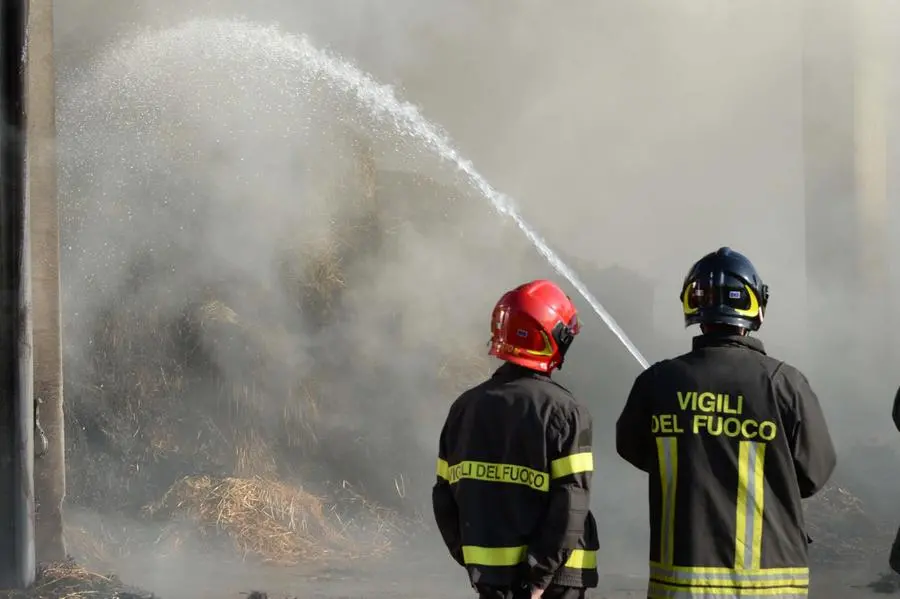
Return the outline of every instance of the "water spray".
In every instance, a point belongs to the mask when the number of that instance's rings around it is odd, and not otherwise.
[[[299,67],[300,85],[318,81],[345,96],[353,98],[377,121],[389,121],[402,136],[418,141],[444,161],[452,163],[470,185],[489,201],[498,214],[508,216],[556,272],[570,283],[643,368],[649,364],[618,324],[578,277],[521,216],[513,199],[495,190],[468,160],[464,159],[453,146],[448,137],[422,115],[414,104],[399,100],[390,86],[381,84],[349,62],[313,46],[306,37],[287,34],[272,26],[265,26],[234,19],[195,19],[165,31],[144,34],[123,49],[126,53],[141,48],[177,47],[180,54],[191,46],[202,45],[201,55],[219,58],[240,58],[252,53],[263,58],[269,65]]]
[[[558,273],[569,281],[595,312],[641,366],[644,370],[650,365],[636,346],[600,302],[590,292],[574,272],[559,258],[539,235],[521,217],[508,197],[497,194],[505,200],[504,204],[493,203],[496,209],[500,212],[512,218],[519,228]],[[473,174],[480,177],[477,173]]]
[[[307,38],[285,35],[272,28],[259,28],[243,24],[244,33],[261,35],[271,42],[274,38],[285,44],[287,50],[296,55],[311,70],[324,77],[347,93],[355,94],[358,100],[376,116],[389,115],[400,132],[423,142],[442,159],[454,164],[473,187],[489,200],[496,211],[511,218],[522,232],[556,272],[565,278],[579,293],[636,360],[645,369],[650,365],[615,320],[573,271],[548,245],[543,239],[521,216],[513,199],[495,190],[468,160],[464,159],[452,145],[448,137],[422,116],[416,106],[398,99],[390,86],[382,85],[346,61],[314,47]]]

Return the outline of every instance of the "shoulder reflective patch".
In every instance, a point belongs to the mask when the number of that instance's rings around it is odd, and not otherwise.
[[[593,471],[593,456],[591,452],[583,452],[556,459],[551,462],[551,478],[555,479],[574,474]]]
[[[453,484],[463,479],[478,480],[488,482],[496,482],[522,485],[536,490],[545,492],[549,490],[549,478],[548,473],[518,465],[470,461],[464,461],[450,466],[446,461],[438,459],[437,476]]]

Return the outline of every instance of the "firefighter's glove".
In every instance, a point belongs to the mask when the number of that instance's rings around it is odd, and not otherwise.
[[[542,597],[544,590],[533,586],[529,584],[523,584],[513,592],[513,599],[539,599]]]

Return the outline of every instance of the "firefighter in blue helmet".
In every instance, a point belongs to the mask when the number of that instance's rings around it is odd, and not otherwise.
[[[689,271],[680,294],[686,326],[698,324],[702,333],[694,338],[691,352],[653,365],[637,377],[617,424],[617,450],[621,457],[649,475],[649,515],[651,532],[649,598],[740,597],[792,598],[807,597],[809,581],[807,547],[801,500],[817,493],[830,477],[836,462],[834,447],[817,397],[801,371],[766,354],[763,344],[748,334],[761,328],[769,297],[768,289],[747,257],[726,247],[702,257]]]

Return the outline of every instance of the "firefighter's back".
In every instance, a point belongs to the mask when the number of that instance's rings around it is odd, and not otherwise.
[[[767,356],[762,342],[749,334],[762,326],[769,299],[769,289],[747,257],[726,246],[699,259],[688,271],[679,294],[686,326],[700,325],[701,335],[694,337],[691,353],[653,365],[637,377],[616,426],[617,452],[632,465],[649,474],[651,541],[648,598],[713,597],[720,599],[743,597],[794,598],[808,595],[807,543],[800,500],[818,492],[832,474],[837,459],[821,407],[805,376],[791,366]]]
[[[541,559],[563,557],[547,574],[548,583],[577,587],[596,586],[596,563],[597,533],[593,515],[589,512],[587,484],[592,466],[590,450],[591,423],[589,414],[566,389],[545,376],[507,363],[488,381],[462,394],[450,408],[443,435],[437,476],[450,484],[458,513],[461,556],[474,583],[507,587],[520,580],[528,548],[541,553]],[[574,448],[583,448],[586,453],[560,455]],[[551,495],[564,504],[562,512],[558,503],[551,506]],[[581,521],[569,524],[570,517]],[[555,531],[561,522],[564,530]]]
[[[505,366],[491,379],[463,394],[451,408],[448,420],[447,448],[448,478],[454,485],[454,492],[459,506],[461,519],[467,523],[462,532],[465,544],[473,546],[515,546],[526,544],[543,512],[546,490],[549,484],[546,439],[554,418],[562,411],[577,409],[574,399],[563,389],[545,377],[524,374],[524,370],[514,366]],[[491,481],[513,484],[489,485],[482,483]]]
[[[650,474],[652,523],[654,543],[651,547],[652,577],[661,586],[667,582],[689,588],[712,586],[752,588],[765,581],[768,596],[786,597],[803,594],[800,589],[807,584],[807,540],[803,525],[801,499],[791,446],[795,425],[794,393],[800,373],[791,366],[767,356],[759,342],[748,337],[697,344],[692,352],[655,365],[648,374],[653,380],[651,430],[657,447],[656,471]],[[784,582],[781,595],[771,585],[777,581]]]

